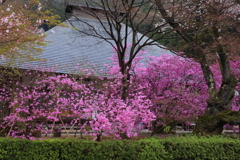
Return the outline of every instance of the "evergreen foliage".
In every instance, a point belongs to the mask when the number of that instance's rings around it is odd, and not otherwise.
[[[70,139],[51,139],[38,141],[34,141],[18,139],[0,139],[0,158],[6,160],[18,159],[35,160],[49,159],[50,160],[62,159],[67,160],[103,160],[101,159],[110,160],[166,160],[164,159],[173,160],[183,159],[200,160],[204,159],[209,160],[215,160],[238,159],[240,158],[240,154],[239,150],[240,146],[240,140],[224,137],[217,136],[209,137],[199,136],[201,137],[193,136],[189,136],[187,137],[171,137],[164,139],[153,138],[134,141],[128,140],[120,141],[122,140],[97,142],[93,141]]]

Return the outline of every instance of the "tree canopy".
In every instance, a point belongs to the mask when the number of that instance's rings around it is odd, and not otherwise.
[[[38,27],[45,22],[43,21],[47,21],[51,24],[55,24],[58,23],[57,18],[59,18],[58,16],[54,15],[48,10],[44,10],[44,6],[37,0],[23,0],[25,1],[17,0],[8,0],[1,4],[0,5],[1,16],[0,19],[0,45],[1,51],[0,53],[1,59],[5,61],[8,65],[13,66],[16,60],[21,63],[26,61],[35,60],[36,55],[40,54],[42,50],[38,47],[45,45],[43,40],[44,34],[39,34],[43,32]]]
[[[235,94],[236,87],[239,82],[239,78],[233,74],[233,70],[237,70],[231,67],[231,63],[235,61],[239,61],[239,45],[240,41],[239,18],[240,5],[238,1],[229,1],[231,0],[217,1],[213,0],[207,1],[199,1],[195,0],[187,1],[171,1],[167,6],[163,4],[163,0],[154,0],[161,14],[163,20],[168,24],[170,29],[176,32],[178,36],[180,36],[182,40],[180,42],[182,47],[179,47],[178,51],[183,51],[180,55],[192,58],[197,62],[200,63],[208,88],[209,97],[207,101],[208,105],[208,109],[206,115],[210,116],[217,115],[231,109],[232,104]],[[202,125],[202,132],[209,132],[208,128],[211,128],[211,132],[215,130],[218,134],[222,130],[218,130],[225,123],[218,119],[214,119],[211,127]],[[214,64],[219,65],[221,72],[221,84],[219,88],[217,87],[215,78],[211,69]]]

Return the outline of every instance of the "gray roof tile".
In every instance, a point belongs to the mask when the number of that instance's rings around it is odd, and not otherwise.
[[[111,60],[108,58],[115,54],[110,44],[103,40],[92,36],[88,36],[80,33],[73,28],[68,21],[63,23],[69,27],[57,26],[46,32],[45,40],[49,42],[46,47],[42,47],[43,51],[39,58],[47,59],[47,62],[36,61],[28,62],[21,64],[17,64],[17,67],[24,69],[32,69],[36,70],[36,66],[49,68],[54,67],[55,72],[71,74],[77,74],[81,72],[75,67],[81,68],[94,69],[97,73],[97,75],[103,75],[101,69],[103,70],[106,68],[102,64],[111,64]],[[171,54],[171,52],[163,49],[156,46],[148,46],[143,49],[149,53],[144,56],[152,55],[150,56],[160,56],[164,53]],[[75,27],[85,32],[91,32],[91,28],[82,22],[78,21],[74,18],[70,18],[70,20]],[[101,26],[98,21],[90,19],[82,19],[86,21],[96,28],[95,29],[105,37],[109,37],[103,30]],[[0,64],[4,64],[4,60],[0,60]],[[131,43],[131,38],[129,38],[128,42]],[[141,36],[140,32],[138,35]],[[146,36],[144,40],[146,40]]]

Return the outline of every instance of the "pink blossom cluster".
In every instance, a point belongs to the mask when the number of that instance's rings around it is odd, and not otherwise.
[[[175,121],[180,122],[184,122],[196,120],[198,116],[202,115],[205,110],[207,105],[206,101],[208,97],[207,93],[207,89],[201,69],[200,65],[190,59],[184,59],[180,57],[176,56],[166,55],[166,54],[160,57],[149,57],[150,61],[147,67],[142,72],[138,77],[138,83],[145,87],[144,92],[147,97],[152,101],[153,105],[151,108],[154,112],[157,118],[157,125],[165,125]]]
[[[185,122],[196,120],[199,116],[203,114],[207,106],[208,90],[200,65],[191,59],[184,58],[164,54],[160,57],[148,57],[149,61],[143,61],[145,52],[142,52],[134,61],[130,72],[131,76],[129,83],[128,95],[125,101],[121,98],[122,92],[122,79],[117,62],[117,57],[113,57],[113,64],[109,67],[107,72],[110,76],[107,81],[94,81],[86,83],[70,78],[66,75],[57,75],[47,76],[47,72],[39,72],[34,75],[38,76],[28,84],[24,84],[16,82],[11,89],[5,84],[0,90],[0,98],[1,102],[8,102],[9,114],[5,115],[0,126],[0,132],[7,131],[9,136],[33,139],[35,132],[39,131],[47,133],[52,133],[55,128],[64,128],[69,125],[77,127],[82,133],[92,135],[114,135],[115,138],[121,138],[120,134],[124,134],[130,137],[135,136],[145,127],[150,127],[154,120],[158,126],[162,125],[166,125],[174,121]],[[214,64],[211,68],[214,74],[215,82],[219,88],[221,83],[220,68]],[[239,94],[240,88],[240,83],[237,84],[235,98],[233,104],[233,110],[239,110],[239,104],[240,98]],[[231,62],[233,74],[239,78],[239,61]],[[27,73],[28,77],[32,74]]]
[[[9,108],[12,111],[3,119],[3,123],[1,125],[2,131],[8,128],[8,136],[27,138],[32,139],[34,132],[41,131],[46,133],[52,133],[55,128],[59,127],[63,128],[69,125],[78,127],[78,130],[86,134],[97,135],[102,134],[113,135],[117,138],[120,138],[120,134],[123,133],[130,137],[132,136],[136,136],[139,131],[138,126],[139,123],[149,124],[155,118],[154,113],[150,111],[149,107],[151,103],[145,96],[140,96],[138,92],[133,96],[125,101],[123,101],[115,88],[119,87],[120,83],[105,83],[101,89],[97,89],[93,87],[94,83],[84,84],[78,82],[64,75],[49,76],[41,79],[41,75],[39,75],[39,79],[28,85],[23,85],[17,83],[11,97]],[[7,98],[10,94],[2,94],[1,98],[6,97]],[[65,122],[67,118],[71,118],[69,122]],[[85,122],[81,123],[81,119],[85,119]],[[46,126],[51,129],[46,130]]]

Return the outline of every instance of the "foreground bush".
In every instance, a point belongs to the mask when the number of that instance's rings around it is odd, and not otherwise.
[[[159,142],[163,144],[165,151],[170,155],[169,159],[178,160],[204,160],[236,160],[240,159],[240,139],[235,139],[227,137],[218,136],[208,137],[204,137],[191,136],[187,137],[181,137],[177,138],[175,137],[171,138],[167,138]]]
[[[21,160],[25,159],[34,160],[41,160],[45,159],[50,160],[62,159],[67,160],[94,160],[117,159],[121,160],[126,159],[126,160],[137,159],[141,160],[150,159],[165,159],[166,154],[165,153],[163,145],[158,140],[150,139],[135,141],[122,141],[118,140],[114,141],[107,141],[99,142],[82,140],[70,139],[60,140],[62,139],[54,139],[48,140],[34,141],[19,139],[0,139],[0,159],[8,160]]]
[[[158,139],[154,138],[138,140],[139,141],[120,141],[122,140],[97,142],[93,141],[70,139],[51,139],[38,141],[34,141],[19,139],[0,139],[0,159],[9,160],[15,159],[16,160],[20,159],[39,160],[47,159],[48,160],[54,159],[75,160],[104,160],[108,159],[131,160],[152,160],[171,159],[175,160],[194,159],[217,159],[215,160],[224,159],[240,159],[240,139],[235,139],[219,137],[203,137],[199,138],[194,136],[192,137],[175,137],[163,139]]]

